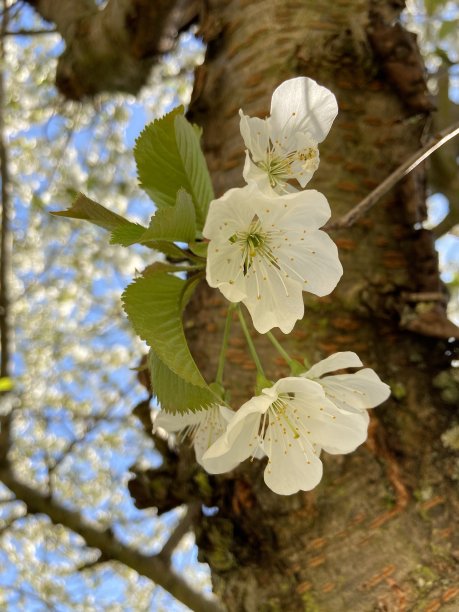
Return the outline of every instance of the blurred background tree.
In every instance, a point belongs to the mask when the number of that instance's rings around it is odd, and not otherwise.
[[[153,209],[137,187],[131,146],[145,123],[191,98],[195,67],[207,60],[196,74],[189,116],[205,127],[204,146],[218,193],[241,182],[242,144],[236,124],[240,105],[250,114],[267,114],[271,92],[282,79],[300,73],[317,79],[336,93],[342,111],[315,183],[342,215],[433,134],[459,120],[458,26],[459,8],[455,2],[411,1],[396,27],[403,2],[255,2],[37,0],[9,2],[2,9],[0,99],[0,151],[2,167],[2,239],[1,292],[2,372],[0,606],[7,610],[161,610],[206,609],[211,580],[208,566],[198,562],[192,531],[197,533],[201,559],[210,563],[215,589],[230,610],[368,609],[456,609],[458,545],[447,530],[456,511],[458,469],[457,370],[448,368],[453,356],[455,328],[443,315],[446,296],[437,281],[436,263],[424,228],[431,228],[437,240],[444,279],[452,291],[451,313],[457,317],[459,192],[457,166],[459,139],[454,139],[430,158],[427,176],[429,219],[423,219],[424,174],[421,168],[370,214],[384,230],[375,234],[371,223],[335,234],[350,275],[337,299],[337,312],[324,300],[295,340],[294,348],[318,358],[333,350],[358,350],[393,388],[392,412],[375,422],[375,434],[355,458],[330,463],[330,476],[320,493],[274,500],[249,476],[207,480],[194,471],[194,493],[180,479],[180,461],[164,442],[149,435],[148,391],[138,382],[136,368],[145,349],[135,338],[121,312],[119,295],[135,272],[151,262],[142,250],[108,246],[98,229],[52,218],[47,212],[66,207],[78,190],[144,223]],[[210,351],[218,340],[198,339],[201,330],[220,327],[204,293],[191,312],[196,355],[205,363],[216,363]],[[366,265],[385,265],[369,274],[355,263],[363,232],[369,232],[376,256],[367,257]],[[423,67],[402,27],[417,32],[426,65],[430,97],[424,89]],[[404,88],[397,61],[409,65],[413,81]],[[410,366],[398,362],[398,373],[387,364],[396,349]],[[416,419],[429,421],[429,434],[413,425]],[[341,544],[323,555],[327,539]],[[135,477],[128,492],[129,468],[135,464]],[[366,534],[374,540],[364,548],[358,537]],[[248,380],[239,390],[241,398],[250,386]],[[404,241],[402,255],[392,244]],[[430,406],[418,406],[422,396]]]

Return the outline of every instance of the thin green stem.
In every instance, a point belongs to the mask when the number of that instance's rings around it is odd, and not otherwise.
[[[240,323],[248,345],[249,350],[256,367],[258,374],[264,378],[262,379],[266,379],[264,371],[257,353],[252,339],[249,332],[245,319],[240,307],[238,307],[238,314]]]
[[[284,349],[279,342],[272,333],[273,332],[269,332],[268,331],[266,335],[276,349],[279,353],[285,360],[289,365],[292,361],[293,361],[289,354]]]
[[[226,354],[230,332],[233,312],[235,308],[235,304],[230,304],[228,310],[224,330],[221,349],[219,357],[217,373],[215,382],[220,385],[222,385]]]
[[[285,360],[294,376],[301,375],[305,370],[310,368],[306,364],[306,359],[304,365],[295,359],[291,358],[289,354],[285,350],[271,332],[267,332],[267,336],[268,338],[279,353]]]

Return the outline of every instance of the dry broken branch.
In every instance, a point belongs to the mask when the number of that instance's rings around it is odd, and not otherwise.
[[[439,148],[451,139],[459,134],[459,122],[456,122],[443,130],[402,164],[358,204],[340,219],[326,226],[326,230],[331,230],[351,227],[359,219],[365,214],[393,187],[405,176],[413,170]]]

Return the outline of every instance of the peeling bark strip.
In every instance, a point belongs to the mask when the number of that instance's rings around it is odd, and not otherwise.
[[[152,67],[160,55],[172,49],[178,33],[192,22],[197,16],[198,4],[195,0],[110,0],[101,11],[93,0],[26,0],[44,19],[55,24],[67,47],[57,62],[56,84],[59,90],[67,99],[78,100],[96,95],[101,92],[120,91],[136,94],[145,83]]]

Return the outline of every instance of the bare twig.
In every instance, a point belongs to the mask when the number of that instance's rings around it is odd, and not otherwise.
[[[175,598],[193,610],[200,612],[223,612],[224,608],[217,602],[210,600],[190,587],[180,576],[175,573],[159,555],[145,555],[118,540],[111,530],[105,530],[92,526],[83,519],[79,512],[70,510],[53,498],[17,480],[9,466],[5,466],[0,469],[0,480],[15,494],[16,498],[24,502],[31,513],[47,515],[54,524],[61,524],[81,536],[89,547],[95,548],[100,550],[104,558],[119,562],[148,578],[166,590]]]
[[[199,511],[199,506],[195,503],[189,505],[186,512],[179,522],[160,552],[159,555],[165,562],[170,563],[171,556],[184,536],[189,532],[194,519]]]
[[[6,13],[8,14],[8,21],[12,21],[16,16],[24,4],[24,0],[16,0],[10,4],[4,3],[3,7],[0,11],[0,16],[3,18]]]
[[[126,422],[126,416],[116,418],[110,417],[110,411],[123,399],[127,397],[134,387],[136,383],[132,383],[123,389],[119,389],[117,397],[105,407],[102,413],[87,417],[89,421],[83,434],[74,438],[69,442],[64,450],[47,466],[48,474],[48,485],[51,496],[54,491],[54,484],[53,480],[59,468],[65,460],[70,455],[77,445],[84,443],[89,435],[93,433],[101,425],[108,422]],[[65,425],[65,420],[63,424]]]
[[[434,292],[406,292],[402,293],[402,297],[407,301],[412,302],[441,302],[446,304],[448,301],[448,296],[446,293]]]
[[[450,211],[442,221],[436,226],[432,228],[432,232],[437,240],[439,238],[447,233],[451,233],[459,224],[459,209],[456,208],[450,198],[448,198],[449,202],[450,206]],[[447,197],[448,197],[448,194],[443,194]]]
[[[16,30],[12,30],[3,32],[5,36],[29,36],[44,35],[57,33],[57,29],[37,29],[33,30],[29,29],[20,29]]]
[[[413,170],[428,157],[439,148],[451,139],[459,134],[459,122],[456,122],[443,130],[402,164],[379,185],[358,204],[345,215],[335,222],[326,225],[324,229],[331,230],[350,227],[379,201],[381,197],[387,193],[394,185]]]
[[[11,445],[11,433],[12,413],[8,412],[0,417],[0,466],[7,463],[7,459],[9,450]]]

